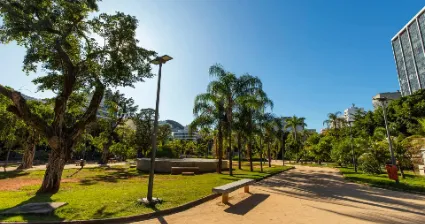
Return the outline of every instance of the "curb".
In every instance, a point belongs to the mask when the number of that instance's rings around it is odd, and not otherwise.
[[[0,224],[25,224],[29,223],[40,224],[106,224],[127,223],[139,221],[144,221],[155,218],[161,216],[165,216],[184,211],[201,204],[214,199],[220,196],[220,194],[211,194],[202,198],[179,206],[159,211],[138,215],[129,216],[125,217],[109,218],[105,219],[79,220],[62,221],[32,222],[33,221],[27,222],[0,222]],[[256,183],[270,177],[271,177],[296,168],[292,166],[288,169],[270,175],[256,180],[255,183]]]
[[[188,209],[213,199],[217,198],[220,194],[212,194],[197,200],[175,207],[168,209],[163,210],[150,213],[125,217],[112,218],[102,219],[82,220],[64,221],[32,222],[33,221],[27,222],[0,222],[0,224],[24,224],[28,223],[41,224],[101,224],[106,223],[110,224],[117,223],[126,223],[139,221],[143,221],[154,218],[160,216],[170,215],[171,214],[181,212]]]

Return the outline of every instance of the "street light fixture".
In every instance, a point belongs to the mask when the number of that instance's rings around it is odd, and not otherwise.
[[[168,61],[172,60],[173,58],[167,55],[163,55],[163,56],[155,58],[155,59],[151,61],[152,64],[159,65],[158,77],[157,88],[156,104],[155,113],[154,128],[154,132],[152,138],[152,148],[150,164],[150,171],[149,176],[148,189],[147,198],[145,198],[141,199],[141,202],[146,205],[153,205],[159,202],[161,202],[161,200],[157,198],[153,198],[153,187],[154,175],[155,161],[157,146],[158,119],[159,112],[160,90],[161,80],[161,76],[162,64],[164,64]]]
[[[383,110],[383,113],[385,125],[389,145],[389,149],[391,154],[391,159],[392,165],[396,167],[397,168],[396,164],[396,160],[394,154],[392,143],[388,126],[387,116],[386,111],[386,105],[388,102],[388,98],[384,97],[376,97],[372,99],[375,100],[379,102],[380,103]],[[396,180],[397,184],[399,182],[398,179]]]

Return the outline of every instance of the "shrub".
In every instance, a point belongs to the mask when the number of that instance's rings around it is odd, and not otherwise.
[[[381,169],[379,161],[370,153],[365,153],[359,157],[359,167],[364,173],[373,174],[379,174],[381,173]]]
[[[178,158],[179,156],[177,152],[170,147],[169,148],[166,144],[165,146],[162,146],[158,147],[158,149],[156,153],[156,157],[161,158]]]

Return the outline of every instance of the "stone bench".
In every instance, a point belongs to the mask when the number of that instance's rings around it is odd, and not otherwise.
[[[249,185],[251,185],[256,181],[252,179],[241,179],[241,180],[233,182],[228,184],[213,188],[212,191],[213,193],[217,193],[222,194],[222,202],[226,204],[227,202],[228,204],[228,194],[242,187],[244,187],[244,191],[245,193],[249,193]]]
[[[182,172],[192,172],[196,174],[200,173],[199,172],[199,167],[171,167],[171,174],[174,175],[178,174],[182,174]]]

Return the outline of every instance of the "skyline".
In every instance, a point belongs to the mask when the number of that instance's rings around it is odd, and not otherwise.
[[[126,1],[122,5],[110,0],[99,3],[99,12],[112,13],[116,10],[135,16],[139,21],[138,36],[141,46],[154,50],[160,55],[167,54],[175,58],[163,66],[163,71],[160,113],[160,120],[174,120],[186,125],[192,120],[193,101],[196,94],[205,92],[209,79],[208,67],[219,62],[227,70],[239,75],[247,72],[260,78],[263,82],[264,88],[274,102],[275,106],[273,113],[280,116],[290,116],[295,115],[305,117],[309,128],[320,130],[328,112],[345,111],[353,103],[368,110],[372,109],[372,97],[381,92],[393,92],[400,89],[397,79],[396,67],[391,47],[391,39],[424,5],[419,1],[414,1],[410,4],[401,6],[395,2],[388,3],[384,6],[377,3],[370,3],[366,1],[343,3],[333,0],[324,5],[317,1],[289,1],[285,2],[271,1],[266,4],[255,2],[235,1],[160,1],[156,2],[138,1]],[[36,75],[26,76],[21,72],[24,48],[11,45],[0,45],[0,59],[3,63],[3,74],[0,78],[0,83],[10,86],[28,95],[40,98],[51,97],[52,93],[35,93],[35,88],[30,82]],[[132,97],[140,108],[155,107],[156,77],[137,84],[135,89],[127,88],[123,90],[127,97]],[[157,73],[157,67],[153,66],[153,73]]]

